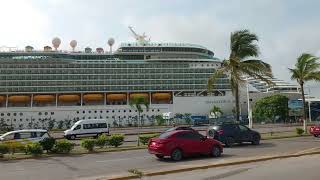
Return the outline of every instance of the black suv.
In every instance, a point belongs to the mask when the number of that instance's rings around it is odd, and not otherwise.
[[[214,125],[210,127],[209,128],[207,132],[208,136],[220,141],[220,142],[224,143],[226,147],[232,147],[235,143],[250,142],[254,145],[259,145],[261,137],[259,132],[254,131],[243,125],[241,125],[237,123],[222,123],[220,124]]]

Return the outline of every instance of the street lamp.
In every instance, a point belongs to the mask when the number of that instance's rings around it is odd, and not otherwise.
[[[252,119],[252,112],[250,108],[250,102],[249,91],[249,87],[248,76],[246,79],[247,84],[246,82],[247,94],[247,108],[248,114],[249,128],[252,128],[253,124]]]

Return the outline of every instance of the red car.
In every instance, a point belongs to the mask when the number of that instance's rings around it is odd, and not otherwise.
[[[315,135],[313,136],[318,137],[320,134],[320,124],[316,124],[318,125],[311,126],[310,129],[310,134]]]
[[[221,143],[215,139],[209,138],[191,130],[173,130],[175,131],[170,131],[163,133],[157,138],[153,138],[149,140],[148,146],[148,150],[150,154],[154,154],[157,158],[162,158],[165,156],[170,156],[172,160],[177,161],[181,160],[185,156],[196,154],[205,154],[210,155],[214,157],[220,157],[223,151],[223,147]]]

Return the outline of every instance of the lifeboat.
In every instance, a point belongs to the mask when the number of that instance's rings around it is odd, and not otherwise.
[[[119,93],[117,94],[107,94],[107,101],[126,101],[127,97],[127,94],[123,93]]]
[[[11,103],[25,103],[30,101],[31,100],[30,96],[24,95],[11,95],[13,96],[9,96],[8,101]]]
[[[152,95],[152,99],[159,101],[165,101],[163,100],[168,101],[171,99],[171,94],[169,93],[153,93]]]
[[[149,100],[149,94],[147,93],[131,93],[130,95],[130,99],[141,96],[147,98],[145,99]]]
[[[53,102],[55,101],[55,96],[53,95],[36,95],[33,97],[33,101],[36,102],[40,103]]]
[[[90,101],[102,101],[104,99],[104,95],[102,94],[86,94],[84,95],[83,96],[83,100],[87,102]]]
[[[60,103],[61,102],[78,102],[80,101],[80,97],[79,95],[71,94],[66,94],[62,95],[59,95],[58,99]]]
[[[0,96],[0,103],[6,102],[4,101],[6,100],[5,96]]]

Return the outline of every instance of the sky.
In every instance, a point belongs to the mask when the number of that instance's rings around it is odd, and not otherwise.
[[[288,68],[293,66],[298,56],[305,52],[320,56],[320,1],[316,0],[185,0],[80,0],[2,0],[0,4],[0,46],[16,47],[22,50],[26,45],[30,45],[37,49],[41,49],[46,45],[51,45],[51,41],[55,37],[61,38],[62,42],[60,49],[70,50],[69,42],[74,39],[78,41],[77,49],[81,50],[88,46],[93,48],[100,47],[107,48],[107,41],[110,37],[114,37],[116,47],[122,42],[135,41],[127,27],[132,25],[137,33],[146,33],[155,42],[182,42],[202,45],[215,52],[216,57],[223,59],[228,57],[229,49],[230,34],[236,30],[247,29],[259,36],[259,45],[261,54],[259,58],[271,64],[275,77],[291,82]],[[306,83],[312,94],[320,97],[320,82]]]

